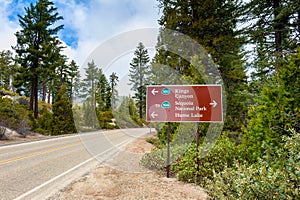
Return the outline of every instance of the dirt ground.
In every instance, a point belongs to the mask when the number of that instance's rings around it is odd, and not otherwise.
[[[174,178],[166,178],[164,174],[148,170],[140,166],[139,162],[144,153],[149,152],[153,149],[153,146],[145,141],[146,138],[140,138],[123,149],[114,159],[107,162],[106,164],[98,166],[96,169],[80,179],[75,181],[50,199],[63,199],[67,200],[82,199],[99,199],[103,200],[122,199],[184,199],[207,199],[207,196],[203,189],[197,186],[178,181]]]
[[[25,137],[16,133],[13,134],[8,136],[10,138],[6,140],[0,140],[0,145],[3,145],[13,143],[19,143],[29,141],[39,140],[44,139],[51,138],[51,136],[47,136],[36,133],[33,133],[29,134]]]

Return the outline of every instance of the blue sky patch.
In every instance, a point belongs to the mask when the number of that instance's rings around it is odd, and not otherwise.
[[[69,27],[65,26],[64,25],[64,29],[61,30],[59,36],[60,34],[60,39],[64,41],[66,44],[74,49],[76,49],[78,45],[78,39],[77,32],[73,29]]]
[[[7,9],[7,10],[9,14],[7,17],[8,17],[9,21],[19,24],[18,19],[19,21],[18,15],[23,16],[25,15],[25,7],[29,7],[31,2],[34,6],[36,4],[36,0],[13,0],[9,5]],[[61,40],[62,40],[69,46],[73,48],[77,48],[78,44],[78,40],[77,33],[74,29],[71,28],[66,26],[63,21],[64,20],[60,20],[58,24],[55,24],[55,26],[57,26],[62,23],[63,24],[64,24],[64,29],[59,32],[59,36]],[[57,7],[60,6],[55,4],[56,8]]]

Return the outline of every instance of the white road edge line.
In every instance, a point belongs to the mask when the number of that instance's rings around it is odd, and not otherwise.
[[[16,200],[20,200],[33,193],[43,187],[58,179],[71,172],[82,166],[87,163],[99,156],[117,147],[114,146],[99,154],[77,165],[70,169],[55,177],[45,182],[29,191],[23,194],[16,198],[14,199]],[[130,138],[115,146],[120,147],[128,143],[132,138]]]

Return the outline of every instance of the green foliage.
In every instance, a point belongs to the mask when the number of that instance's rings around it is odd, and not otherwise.
[[[112,129],[116,128],[116,126],[109,123],[112,123],[113,115],[112,111],[108,111],[102,112],[98,110],[97,111],[97,117],[99,121],[100,128],[105,129]]]
[[[0,125],[3,126],[13,129],[20,133],[20,134],[25,135],[30,131],[31,127],[30,120],[31,122],[29,115],[32,114],[25,106],[11,100],[11,99],[0,96]]]
[[[76,128],[74,122],[73,114],[72,109],[72,105],[68,96],[65,92],[67,86],[63,85],[58,94],[53,105],[53,112],[52,127],[51,134],[54,135],[67,134],[72,133],[76,133]]]
[[[158,131],[158,137],[161,143],[161,144],[165,145],[167,142],[168,127],[168,123],[165,123],[161,129],[162,130]],[[177,129],[180,124],[175,122],[171,122],[170,125],[170,139],[172,140],[175,134],[176,129]]]
[[[76,124],[79,125],[79,128],[99,128],[99,122],[101,128],[108,127],[108,123],[110,123],[112,118],[108,119],[109,113],[111,113],[112,107],[112,98],[116,99],[116,96],[113,97],[110,85],[106,78],[101,69],[96,66],[96,65],[93,59],[85,69],[85,78],[81,82],[81,90],[79,96],[80,98],[84,99],[83,105],[80,108],[80,112],[82,116],[78,115],[76,118]],[[114,79],[112,85],[114,88],[116,86],[117,78],[116,74],[114,74],[113,79]],[[114,90],[115,94],[116,92],[115,88]]]
[[[165,49],[161,47],[155,57],[155,63],[160,63],[169,66],[178,72],[183,79],[190,80],[194,84],[201,84],[208,76],[210,80],[209,84],[215,84],[221,82],[211,81],[216,78],[211,66],[214,65],[220,72],[223,82],[223,88],[226,92],[227,100],[227,113],[224,126],[226,130],[235,131],[240,131],[245,123],[247,108],[244,103],[246,100],[243,95],[247,89],[246,85],[247,81],[243,58],[243,54],[241,53],[242,47],[245,42],[244,36],[237,30],[238,18],[241,16],[240,1],[213,1],[209,0],[197,1],[181,1],[159,0],[159,5],[163,11],[159,23],[162,27],[158,40],[158,46],[167,46]],[[196,52],[193,47],[185,48],[186,46],[183,41],[174,47],[175,52],[180,52],[180,56],[170,51],[170,47],[176,41],[168,41],[168,37],[164,37],[164,29],[168,29],[175,30],[192,38],[203,47],[203,52]],[[180,33],[172,33],[179,38]],[[203,72],[199,75],[199,71]],[[171,76],[169,77],[173,77],[173,72]]]
[[[14,48],[17,54],[16,60],[21,66],[15,78],[15,85],[22,91],[25,87],[26,92],[30,91],[30,110],[34,110],[34,118],[38,119],[38,91],[41,78],[48,76],[50,71],[51,72],[55,70],[54,66],[52,62],[57,60],[55,59],[60,52],[61,48],[59,45],[59,41],[57,37],[58,32],[63,28],[63,25],[55,26],[55,23],[63,18],[57,13],[57,9],[54,5],[54,3],[48,0],[38,0],[34,6],[31,2],[29,7],[25,8],[25,15],[23,16],[18,15],[21,28],[21,30],[16,32],[17,44]]]
[[[124,97],[122,102],[115,112],[115,116],[117,125],[121,128],[126,128],[142,127],[145,122],[144,123],[143,119],[140,119],[138,115],[136,106],[133,99],[129,97]]]
[[[197,166],[196,162],[197,160],[196,145],[194,144],[190,146],[186,153],[182,156],[177,164],[173,166],[173,170],[177,173],[178,179],[183,181],[197,183],[201,185],[201,186],[205,186],[205,182],[204,179],[212,179],[215,172],[221,172],[226,166],[230,167],[232,164],[234,159],[238,159],[240,155],[239,150],[235,143],[231,142],[229,138],[225,136],[222,136],[212,150],[204,157],[200,156],[207,151],[205,146],[201,146],[198,153],[199,159],[199,170],[197,170]]]
[[[300,128],[300,101],[299,97],[300,91],[299,87],[300,83],[300,52],[290,57],[290,63],[281,68],[275,76],[267,80],[266,84],[262,88],[261,94],[255,99],[255,105],[251,106],[249,110],[249,121],[243,143],[244,143],[248,151],[248,161],[255,162],[257,158],[261,156],[264,150],[261,143],[265,142],[274,147],[278,146],[281,141],[281,137],[284,135],[289,135],[290,133],[289,129],[293,128],[298,132]]]
[[[150,169],[158,169],[160,170],[165,168],[167,164],[167,151],[166,147],[162,148],[161,148],[153,150],[151,153],[146,153],[142,158],[140,162],[141,164],[142,165]],[[170,162],[171,164],[175,163],[186,150],[188,147],[187,145],[183,146],[185,145],[179,146],[180,145],[175,145],[170,148]]]
[[[147,81],[149,70],[149,66],[147,66],[147,65],[149,61],[149,57],[147,49],[145,49],[145,47],[142,42],[140,42],[137,47],[137,48],[134,53],[135,56],[130,64],[131,66],[129,70],[130,74],[129,73],[130,81],[130,85],[132,85],[132,89],[135,93],[134,99],[135,98],[136,100],[138,105],[139,111],[139,118],[141,118],[142,119],[145,112],[146,104],[146,86],[148,81]]]
[[[160,143],[158,139],[159,138],[153,137],[149,138],[147,138],[146,141],[151,144],[152,144],[156,147],[159,148],[160,147]]]
[[[205,178],[206,186],[208,192],[210,196],[219,199],[299,199],[300,193],[300,158],[299,154],[300,150],[300,133],[294,133],[292,137],[284,136],[283,141],[284,145],[283,148],[276,148],[275,152],[272,156],[268,153],[269,149],[264,152],[266,155],[255,164],[251,165],[245,163],[241,163],[236,160],[232,166],[225,167],[222,172],[214,172],[213,178]]]
[[[296,49],[294,48],[298,47],[297,41],[299,40],[299,24],[295,15],[299,15],[297,8],[299,8],[299,1],[295,0],[291,0],[285,1],[277,0],[270,3],[267,1],[262,1],[252,0],[245,3],[244,10],[244,20],[246,21],[253,20],[252,24],[246,27],[246,32],[250,39],[249,43],[253,43],[256,47],[251,50],[251,54],[255,55],[251,64],[255,69],[255,78],[263,79],[277,72],[282,65],[285,56]]]
[[[110,81],[110,86],[111,92],[110,90],[111,96],[111,103],[112,109],[115,109],[116,108],[116,104],[118,93],[116,89],[117,83],[119,81],[118,77],[119,78],[114,71],[109,77]]]
[[[16,73],[18,66],[17,64],[13,62],[13,59],[12,52],[9,50],[5,51],[1,51],[0,54],[0,89],[1,87],[7,90],[13,90],[12,82],[13,80],[13,75]]]
[[[53,115],[46,107],[42,107],[39,112],[39,117],[36,123],[35,122],[35,127],[33,127],[33,130],[36,132],[44,134],[51,134],[51,132],[53,124]]]

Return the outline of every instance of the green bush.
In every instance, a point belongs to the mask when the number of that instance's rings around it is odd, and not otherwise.
[[[153,169],[160,170],[165,168],[167,164],[167,147],[159,149],[158,148],[149,153],[146,153],[142,158],[140,164],[150,169]],[[180,156],[184,154],[184,153],[188,148],[187,144],[186,146],[182,145],[183,146],[175,145],[177,146],[172,146],[170,149],[170,161],[171,165],[175,163],[179,160]]]
[[[44,134],[51,134],[51,132],[53,125],[52,123],[53,115],[46,107],[41,107],[43,108],[39,110],[39,117],[35,124],[33,131],[36,132]]]
[[[31,112],[25,106],[18,103],[14,103],[11,99],[7,98],[4,98],[0,97],[0,125],[3,126],[10,128],[25,136],[26,136],[27,132],[31,129],[30,120],[29,116]]]
[[[222,172],[214,172],[213,179],[209,178],[205,178],[207,191],[211,197],[218,199],[299,199],[300,195],[300,134],[294,133],[292,137],[284,136],[283,139],[284,144],[283,148],[278,147],[276,150],[269,150],[267,146],[263,159],[258,159],[257,163],[250,165],[246,163],[242,163],[235,161],[233,166],[226,166]],[[270,154],[270,152],[274,152],[274,154]]]
[[[203,157],[201,155],[206,152],[206,148],[202,146],[199,150],[198,159],[199,157],[199,167],[198,171],[196,162],[197,161],[196,152],[196,145],[194,144],[190,147],[186,153],[182,156],[177,164],[173,166],[173,170],[177,173],[178,179],[183,181],[197,183],[204,187],[205,183],[204,178],[213,179],[214,172],[220,172],[226,167],[232,165],[234,159],[238,159],[241,154],[239,147],[235,143],[231,142],[229,138],[225,136],[221,136],[221,137],[213,148]]]
[[[151,144],[152,144],[156,147],[158,148],[162,146],[161,145],[158,139],[159,138],[150,137],[152,138],[147,138],[146,141]]]
[[[248,115],[249,117],[249,121],[245,131],[245,134],[243,138],[243,142],[248,149],[248,156],[247,158],[250,162],[255,163],[259,157],[263,155],[264,150],[261,145],[263,141],[269,145],[274,147],[279,146],[283,135],[291,136],[289,129],[293,129],[299,132],[300,130],[300,100],[299,96],[300,92],[300,77],[299,79],[300,70],[299,66],[300,62],[300,51],[297,52],[299,53],[290,55],[285,59],[289,60],[289,63],[282,66],[274,76],[266,80],[264,84],[261,85],[260,93],[253,99],[255,103],[249,109]]]
[[[55,99],[55,101],[53,105],[52,106],[53,114],[51,123],[52,125],[51,130],[51,134],[53,135],[57,135],[75,133],[77,132],[73,116],[72,107],[71,101],[66,93],[66,85],[63,85],[60,89]]]
[[[100,128],[107,129],[114,129],[117,127],[111,124],[109,123],[111,123],[113,118],[113,114],[112,111],[101,111],[97,109],[97,116],[99,123]]]

